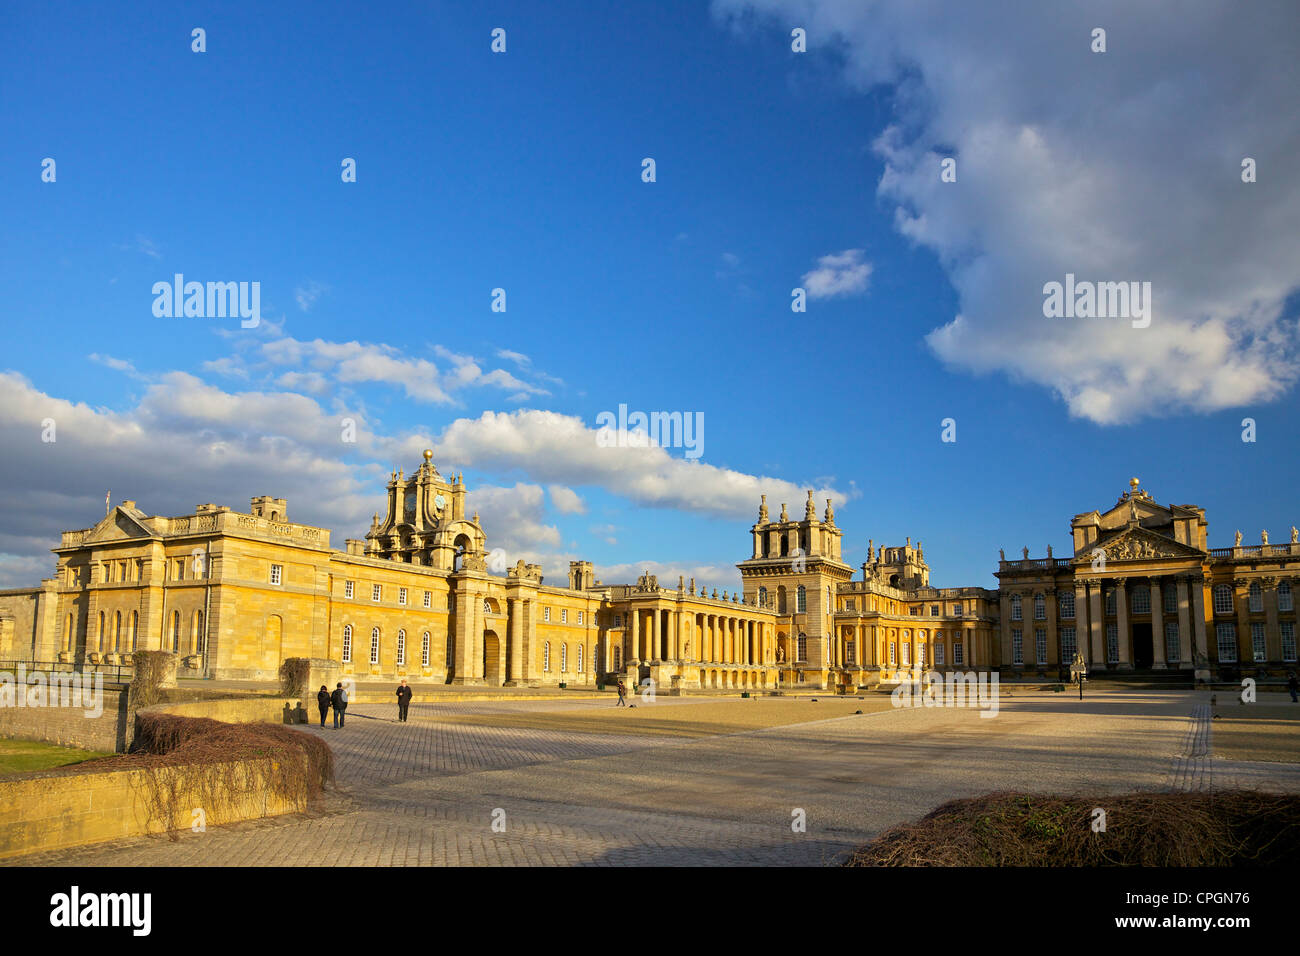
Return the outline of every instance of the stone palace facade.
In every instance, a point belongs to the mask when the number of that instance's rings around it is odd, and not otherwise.
[[[1160,506],[1135,486],[1109,511],[1074,518],[1074,557],[1001,561],[998,589],[932,587],[920,542],[888,547],[870,544],[858,578],[844,560],[831,501],[819,516],[810,491],[801,520],[791,520],[784,504],[776,521],[761,502],[749,557],[739,563],[742,591],[709,593],[681,579],[671,588],[647,573],[634,584],[601,584],[590,562],[572,561],[566,584],[545,584],[538,565],[491,568],[486,534],[476,513],[467,517],[464,478],[440,475],[428,450],[416,473],[391,475],[383,518],[376,514],[366,537],[332,549],[328,529],[291,522],[284,499],[254,497],[247,513],[208,503],[180,517],[151,516],[124,500],[91,529],[63,532],[54,576],[34,588],[0,591],[0,668],[16,661],[127,665],[136,649],[167,649],[180,655],[183,675],[272,680],[286,657],[331,658],[352,678],[491,686],[588,685],[617,676],[630,682],[653,678],[660,689],[857,688],[902,679],[925,670],[998,670],[1055,676],[1080,652],[1093,671],[1244,666],[1280,674],[1296,659],[1293,583],[1300,572],[1300,543],[1207,549],[1204,510],[1190,506]]]

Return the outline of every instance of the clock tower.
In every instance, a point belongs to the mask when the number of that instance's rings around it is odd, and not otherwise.
[[[455,570],[457,555],[481,555],[485,547],[485,536],[475,517],[472,521],[465,518],[465,486],[462,475],[444,479],[432,461],[432,450],[425,449],[423,462],[409,479],[400,470],[393,472],[387,487],[387,510],[382,522],[377,512],[367,534],[365,552],[366,556],[450,570]]]

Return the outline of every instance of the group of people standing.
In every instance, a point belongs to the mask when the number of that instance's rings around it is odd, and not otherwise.
[[[326,718],[332,707],[334,715],[334,729],[344,727],[348,698],[348,693],[340,681],[333,692],[329,692],[326,685],[322,685],[317,696],[320,718],[320,727],[325,727]],[[410,703],[413,696],[412,689],[403,678],[396,692],[398,707],[398,722],[407,722]]]

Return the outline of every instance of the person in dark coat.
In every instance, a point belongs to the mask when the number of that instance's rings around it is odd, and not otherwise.
[[[410,702],[413,695],[412,689],[408,686],[406,680],[402,679],[399,687],[396,692],[399,710],[399,722],[406,722]]]
[[[1288,675],[1287,687],[1293,702],[1300,702],[1300,680],[1298,680],[1294,672],[1289,672]]]
[[[332,703],[332,697],[326,685],[322,685],[318,693],[317,697],[320,716],[320,726],[323,728]]]
[[[343,727],[345,720],[345,714],[347,703],[347,695],[340,681],[336,687],[335,691],[331,694],[331,701],[334,711],[334,725],[335,729]]]
[[[617,684],[617,693],[618,697],[616,706],[626,706],[626,688],[624,682],[620,679]]]

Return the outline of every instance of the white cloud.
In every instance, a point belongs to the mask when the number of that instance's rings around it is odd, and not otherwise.
[[[739,518],[756,514],[761,493],[767,493],[769,502],[789,502],[793,510],[801,507],[807,492],[789,481],[753,475],[672,456],[661,447],[599,447],[596,431],[578,418],[550,411],[529,409],[512,412],[485,412],[478,418],[460,418],[448,425],[434,447],[439,458],[491,470],[523,469],[535,480],[560,484],[597,485],[641,505],[674,508],[689,512]],[[845,494],[824,486],[814,491],[819,508],[827,496],[844,501]]]
[[[300,310],[307,313],[328,289],[327,285],[314,281],[310,281],[295,288],[295,299]]]
[[[551,484],[548,489],[553,507],[562,514],[586,514],[586,506],[582,498],[573,490],[563,485]]]
[[[1249,16],[1230,0],[1024,4],[1010,0],[970,6],[919,0],[715,0],[714,11],[743,29],[757,10],[805,27],[813,46],[831,47],[854,85],[894,84],[896,123],[875,141],[885,165],[877,195],[895,208],[895,225],[908,239],[935,252],[960,298],[959,312],[926,338],[936,355],[954,367],[975,372],[997,371],[1053,389],[1075,415],[1108,424],[1179,411],[1205,412],[1277,399],[1300,375],[1295,321],[1284,314],[1286,300],[1300,285],[1300,181],[1290,170],[1300,150],[1300,111],[1295,110],[1295,63],[1300,7],[1286,2],[1252,3]],[[1150,281],[1154,300],[1151,327],[1139,330],[1123,319],[1045,319],[1042,286],[1069,273],[1088,281]],[[939,162],[949,155],[957,159],[957,182],[940,182]],[[1107,27],[1108,53],[1090,52],[1092,28]],[[1258,161],[1258,183],[1241,182],[1241,161],[1248,156]]]
[[[801,282],[810,298],[817,299],[851,295],[865,291],[872,271],[872,265],[863,260],[863,249],[849,249],[837,254],[831,254],[820,257],[815,268],[803,275]]]

